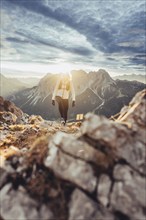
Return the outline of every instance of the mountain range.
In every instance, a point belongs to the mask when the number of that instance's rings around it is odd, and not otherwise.
[[[1,74],[0,75],[0,86],[1,84],[0,94],[1,96],[6,97],[10,95],[25,89],[26,88],[28,87],[24,84],[26,83],[21,82],[17,79],[13,80],[15,79],[8,78]]]
[[[128,103],[137,92],[145,88],[146,86],[145,84],[137,81],[117,80],[112,79],[107,71],[103,69],[99,69],[98,71],[91,72],[87,74],[85,71],[81,70],[71,72],[76,95],[76,105],[74,108],[70,107],[69,112],[69,119],[74,120],[77,114],[85,114],[88,112],[93,112],[100,115],[102,114],[108,117],[115,114],[119,112],[121,108]],[[55,120],[59,118],[58,108],[57,107],[57,102],[54,108],[51,103],[52,93],[59,74],[50,74],[50,73],[45,76],[39,81],[38,85],[31,88],[27,88],[23,90],[8,97],[9,100],[12,101],[25,112],[29,114],[41,115],[44,119]],[[71,99],[70,102],[71,105]]]
[[[30,88],[38,84],[40,79],[41,78],[29,77],[25,78],[21,77],[14,78],[10,77],[7,77],[2,74],[0,74],[0,86],[1,84],[0,94],[1,96],[6,97],[10,95],[14,94],[25,89]]]
[[[22,83],[26,83],[25,84],[27,88],[35,86],[39,83],[40,79],[41,78],[33,77],[18,77],[14,78],[10,78],[14,80],[18,80]]]
[[[135,74],[131,74],[129,75],[123,74],[125,75],[118,75],[112,78],[115,79],[125,80],[132,81],[138,81],[146,84],[146,75],[138,74],[139,75]]]

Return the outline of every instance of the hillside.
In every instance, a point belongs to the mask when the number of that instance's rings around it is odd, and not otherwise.
[[[19,109],[12,103],[13,108],[9,112],[5,108],[5,100],[1,98],[1,105],[3,109],[0,114],[1,120],[0,130],[1,134],[0,150],[1,156],[1,164],[0,168],[1,174],[0,188],[1,192],[1,220],[17,219],[22,220],[35,219],[50,220],[54,219],[67,220],[96,219],[105,220],[136,220],[145,218],[145,209],[146,205],[145,194],[145,183],[146,179],[145,160],[145,132],[146,126],[145,122],[146,118],[145,108],[146,102],[146,89],[136,94],[129,105],[122,109],[118,117],[114,117],[110,120],[103,116],[99,116],[89,113],[85,116],[83,123],[70,123],[65,127],[54,121],[46,121],[39,116],[34,115],[30,116],[25,114]],[[21,115],[16,114],[19,110],[21,111]],[[16,107],[17,111],[13,111]]]
[[[75,89],[76,97],[76,104],[75,108],[69,108],[69,120],[74,120],[77,114],[92,112],[109,117],[119,112],[121,108],[128,103],[137,92],[145,88],[146,88],[146,85],[142,83],[133,81],[133,82],[128,81],[116,80],[112,79],[108,72],[102,69],[97,70],[99,71],[91,72],[88,74],[84,71],[72,71],[72,77]],[[60,117],[59,116],[57,105],[54,107],[51,103],[52,93],[57,79],[59,75],[48,74],[41,79],[38,85],[32,88],[27,89],[14,95],[8,97],[10,101],[12,101],[24,111],[30,115],[33,114],[39,114],[44,118],[48,120],[54,120]]]

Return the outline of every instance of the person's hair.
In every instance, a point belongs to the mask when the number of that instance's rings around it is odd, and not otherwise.
[[[66,73],[61,74],[61,78],[62,80],[67,77],[70,82],[72,79],[72,75],[68,72]]]
[[[64,80],[64,78],[66,78],[67,76],[68,80],[66,87],[67,90],[70,90],[70,83],[72,79],[72,75],[69,73],[65,73],[67,74],[63,74],[62,73],[61,78],[59,86],[59,90],[60,89],[62,88],[62,84]]]

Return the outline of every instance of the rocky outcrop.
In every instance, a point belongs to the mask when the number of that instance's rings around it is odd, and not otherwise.
[[[76,134],[79,130],[80,122],[74,123],[69,123],[67,127],[62,126],[59,122],[52,121],[48,121],[44,120],[41,116],[37,115],[32,115],[30,116],[24,113],[12,103],[8,101],[4,100],[1,96],[1,106],[3,106],[3,108],[1,108],[0,115],[0,154],[1,154],[6,158],[16,153],[17,154],[19,149],[23,151],[25,151],[31,148],[33,148],[33,144],[36,140],[36,142],[45,136],[46,139],[48,144],[48,137],[52,136],[54,134],[58,131],[62,131],[66,133],[72,133]],[[9,103],[9,108],[6,108],[5,103]]]
[[[23,220],[34,219],[38,219],[42,220],[53,219],[53,215],[51,211],[44,205],[40,207],[41,206],[38,206],[37,202],[28,196],[26,190],[22,186],[20,187],[16,190],[12,189],[12,185],[11,184],[7,184],[1,191],[1,195],[3,199],[1,203],[1,215],[3,218],[4,219],[11,219],[10,217],[12,217],[12,219]]]
[[[23,119],[25,114],[23,113],[21,109],[15,106],[15,104],[9,101],[4,99],[4,98],[0,96],[0,123],[3,124],[1,123],[15,124],[17,120],[18,123],[19,121]]]
[[[146,124],[145,126],[146,116],[145,110],[146,102],[146,90],[143,90],[135,96],[128,106],[123,108],[118,117],[113,117],[112,121],[103,116],[99,116],[89,113],[85,116],[85,119],[80,128],[73,132],[71,130],[75,125],[69,125],[60,132],[55,131],[48,134],[56,125],[50,125],[46,128],[47,122],[43,122],[41,118],[30,120],[32,127],[37,123],[37,129],[49,129],[48,131],[39,136],[35,136],[35,140],[28,143],[28,150],[14,156],[8,157],[6,161],[1,168],[2,176],[0,184],[3,204],[1,210],[1,216],[3,220],[15,219],[17,214],[17,219],[45,219],[50,220],[54,219],[71,220],[82,220],[86,219],[93,220],[97,219],[104,220],[144,220],[146,208],[145,191],[146,172],[145,171],[145,155],[146,149],[145,134]],[[21,145],[22,149],[25,145]]]

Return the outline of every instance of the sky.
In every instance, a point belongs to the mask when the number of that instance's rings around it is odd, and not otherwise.
[[[146,0],[77,0],[79,1],[71,0],[1,0],[1,73],[7,76],[18,76],[27,77],[31,76],[40,77],[48,73],[56,73],[65,72],[82,69],[88,72],[97,70],[102,68],[109,72],[111,76],[126,74],[144,74],[146,63],[146,47],[145,43],[146,31]]]

